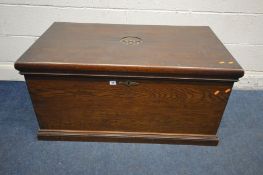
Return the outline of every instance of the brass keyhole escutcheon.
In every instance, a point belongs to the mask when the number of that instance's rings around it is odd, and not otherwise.
[[[125,85],[129,87],[132,86],[138,85],[140,83],[128,80],[126,81],[119,81],[119,84]]]

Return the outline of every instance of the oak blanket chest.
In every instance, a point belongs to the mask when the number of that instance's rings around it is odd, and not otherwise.
[[[216,134],[234,83],[244,74],[243,70],[237,62],[226,49],[208,26],[159,26],[103,24],[84,24],[59,22],[52,25],[21,57],[14,65],[25,78],[39,125],[38,138],[48,140],[104,141],[152,143],[169,143],[211,145],[218,145],[218,140]]]

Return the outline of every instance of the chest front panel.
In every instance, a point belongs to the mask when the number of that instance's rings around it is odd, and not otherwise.
[[[97,131],[111,131],[163,133],[192,134],[202,134],[215,135],[229,97],[233,83],[223,82],[194,81],[186,80],[141,79],[135,78],[101,78],[54,76],[27,76],[26,80],[40,125],[40,129],[74,130]]]

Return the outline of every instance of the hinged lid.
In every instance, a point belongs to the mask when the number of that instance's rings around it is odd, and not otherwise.
[[[107,74],[168,76],[182,78],[196,78],[225,79],[236,80],[244,74],[243,70],[237,62],[231,55],[217,38],[210,28],[205,26],[160,26],[126,25],[102,24],[55,23],[21,56],[21,57],[15,64],[16,69],[20,70],[22,74],[29,73],[55,73],[78,74]]]

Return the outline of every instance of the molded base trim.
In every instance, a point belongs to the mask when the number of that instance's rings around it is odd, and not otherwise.
[[[171,144],[180,144],[195,145],[199,145],[216,146],[219,141],[216,135],[210,135],[188,134],[182,134],[160,133],[133,132],[109,131],[90,131],[68,130],[60,130],[40,129],[38,132],[38,139],[43,140],[55,140],[76,141],[80,141],[103,142],[114,142],[137,143],[148,143]]]

